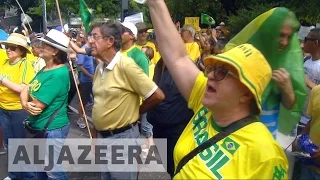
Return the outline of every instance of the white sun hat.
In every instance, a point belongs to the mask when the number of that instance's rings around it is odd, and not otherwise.
[[[135,38],[137,38],[138,30],[136,26],[131,22],[122,22],[124,23],[120,23],[125,27],[128,28],[133,34]]]
[[[64,33],[54,29],[52,29],[46,34],[47,35],[43,38],[38,39],[41,41],[65,52],[68,52],[68,48],[70,40],[69,37],[64,34]]]

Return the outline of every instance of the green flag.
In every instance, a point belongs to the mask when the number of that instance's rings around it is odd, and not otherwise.
[[[215,24],[215,20],[210,16],[206,14],[202,13],[201,16],[201,24],[215,25],[213,24]]]
[[[307,91],[302,57],[303,57],[300,43],[298,39],[297,30],[300,26],[298,19],[295,17],[294,13],[285,8],[279,7],[270,10],[260,15],[252,21],[245,27],[233,38],[229,41],[225,48],[226,52],[227,51],[241,44],[248,43],[256,47],[265,57],[273,70],[277,70],[281,68],[285,68],[289,72],[296,100],[295,106],[290,111],[280,105],[281,104],[281,92],[276,82],[272,80],[267,87],[266,87],[262,96],[262,106],[264,110],[271,111],[276,109],[280,106],[280,110],[278,118],[278,129],[282,134],[289,135],[296,126],[300,119],[301,113],[304,108]],[[286,48],[279,50],[279,42],[278,40],[281,35],[281,29],[285,23],[293,28],[293,32]]]
[[[80,7],[80,11],[81,19],[85,27],[86,32],[88,33],[90,29],[91,18],[91,14],[87,5],[85,1],[86,0],[79,0]]]

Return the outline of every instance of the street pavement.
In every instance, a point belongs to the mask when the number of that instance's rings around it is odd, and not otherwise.
[[[76,122],[78,118],[77,110],[79,105],[79,101],[77,96],[77,94],[71,104],[71,110],[72,108],[75,112],[71,114],[68,114],[69,116],[71,126],[69,131],[68,138],[89,138],[89,135],[87,129],[80,129],[76,123]],[[72,172],[67,172],[69,179],[74,180],[81,179],[85,180],[89,180],[100,179],[100,173],[95,173],[89,172],[91,173],[82,172],[84,173]],[[167,173],[163,172],[142,172],[144,173],[139,173],[139,179],[170,179],[170,177]],[[8,176],[8,168],[7,155],[0,155],[0,180],[3,179]],[[91,119],[91,114],[92,110],[90,106],[86,106],[86,113],[90,122]]]

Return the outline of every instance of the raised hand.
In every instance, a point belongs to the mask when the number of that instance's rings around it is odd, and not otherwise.
[[[292,88],[292,85],[289,72],[285,69],[283,68],[279,68],[281,69],[275,70],[273,71],[272,75],[272,79],[275,80],[279,87],[283,89]]]

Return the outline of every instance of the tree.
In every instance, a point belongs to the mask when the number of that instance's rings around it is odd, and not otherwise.
[[[275,7],[279,7],[281,6],[286,7],[295,13],[297,17],[301,24],[307,26],[314,25],[320,21],[320,9],[318,8],[320,5],[320,0],[311,0],[302,2],[290,0],[262,0],[258,3],[254,3],[248,7],[243,7],[238,10],[235,14],[228,17],[228,28],[230,31],[231,37],[235,35],[239,32],[250,22],[256,17],[265,12]]]
[[[89,8],[93,10],[93,13],[94,17],[99,18],[106,17],[111,18],[118,17],[120,14],[120,4],[118,0],[99,0],[101,1],[93,0],[86,0],[86,2]],[[62,14],[62,17],[70,17],[72,14],[79,15],[79,4],[77,0],[59,0],[60,9]],[[41,16],[42,12],[42,4],[40,0],[37,0],[37,5],[33,7],[30,7],[29,12],[28,10],[29,13]],[[47,10],[47,12],[55,12],[56,10],[56,4],[55,0],[46,0]]]
[[[0,4],[1,6],[3,5],[8,8],[12,7],[16,7],[18,10],[18,12],[22,12],[21,11],[16,1],[17,0],[2,0]],[[36,1],[34,0],[18,0],[18,2],[19,2],[21,6],[24,11],[27,11],[28,7],[33,7],[36,3]]]
[[[276,6],[273,4],[261,4],[257,5],[253,5],[247,8],[243,8],[237,11],[237,15],[232,15],[228,17],[228,21],[227,28],[229,29],[230,33],[230,38],[231,38],[241,31],[241,30],[255,18],[262,14],[263,13],[271,9]]]
[[[174,20],[179,20],[183,23],[185,17],[200,16],[201,13],[205,13],[211,16],[218,22],[225,21],[227,25],[234,24],[229,27],[232,27],[231,31],[236,31],[232,29],[236,27],[240,22],[245,23],[247,20],[239,18],[239,22],[235,22],[235,16],[246,18],[250,16],[256,16],[258,12],[270,7],[277,6],[284,6],[296,13],[297,17],[303,25],[315,24],[320,21],[320,0],[296,1],[298,0],[217,0],[165,0],[169,9],[170,14]],[[86,0],[87,4],[93,11],[93,18],[105,18],[116,19],[120,17],[120,0]],[[42,7],[41,0],[19,0],[25,12],[31,15],[33,19],[37,17],[41,20],[42,14]],[[63,18],[66,18],[79,15],[79,5],[78,0],[59,0],[60,7]],[[127,14],[131,14],[143,11],[146,23],[151,24],[151,20],[149,15],[149,11],[146,5],[140,5],[131,0],[129,2],[129,8]],[[47,0],[47,5],[48,19],[57,18],[55,0]],[[6,0],[0,1],[0,5],[3,4],[7,7],[18,7],[15,0]]]

